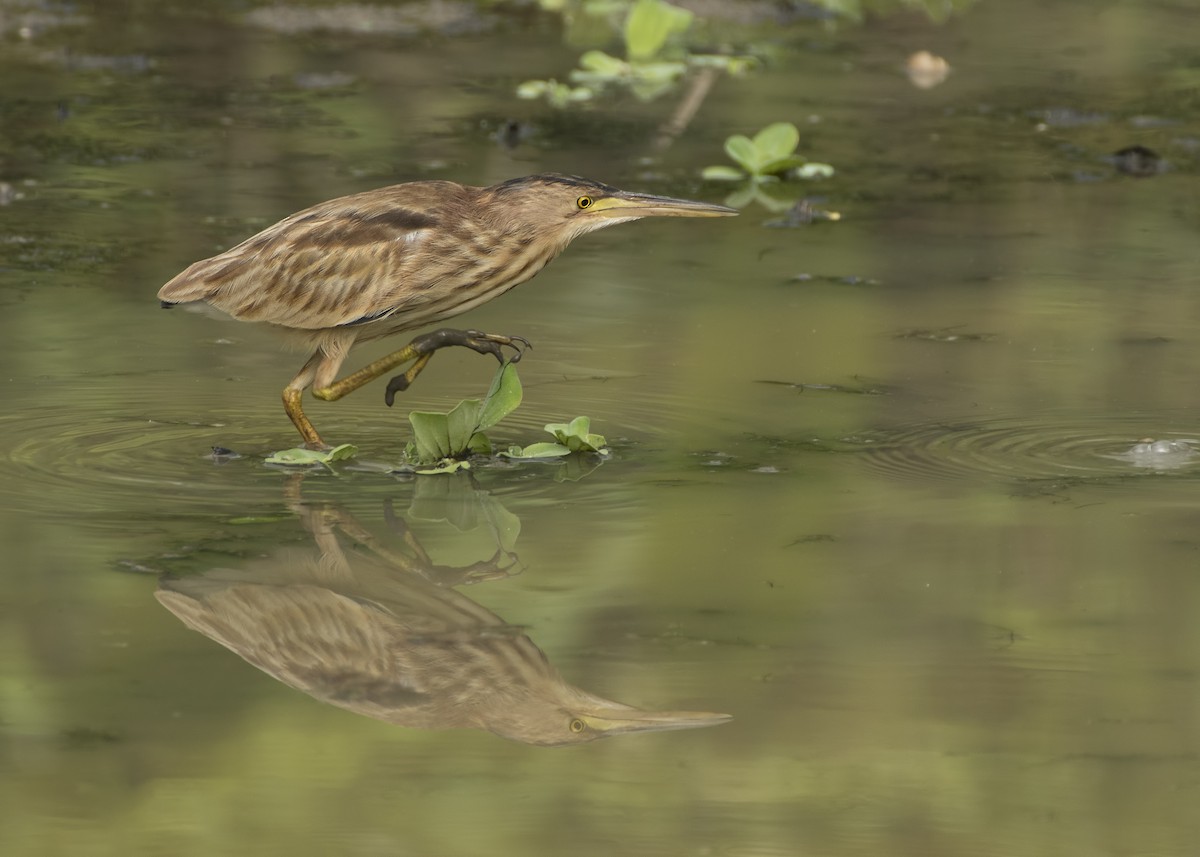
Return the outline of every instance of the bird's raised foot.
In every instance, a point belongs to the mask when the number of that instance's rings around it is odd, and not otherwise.
[[[424,356],[444,347],[463,346],[482,354],[491,354],[501,362],[505,361],[504,346],[514,349],[513,362],[518,362],[525,349],[531,347],[531,343],[523,337],[491,334],[472,329],[465,330],[444,328],[417,337],[409,345],[417,354]]]
[[[389,380],[385,393],[385,402],[390,408],[394,403],[395,395],[408,389],[437,349],[453,346],[463,346],[482,354],[490,354],[503,364],[507,359],[514,363],[519,362],[525,351],[533,346],[525,337],[490,334],[476,330],[463,330],[444,328],[415,338],[408,347],[419,355],[409,369]],[[504,347],[513,349],[512,357],[506,357]]]

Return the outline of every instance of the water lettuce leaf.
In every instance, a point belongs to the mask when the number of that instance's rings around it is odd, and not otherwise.
[[[488,392],[482,400],[473,399],[463,400],[448,413],[412,411],[409,415],[415,438],[409,448],[409,458],[422,465],[427,465],[491,451],[491,443],[482,431],[493,426],[519,406],[524,394],[515,368],[511,362],[506,362],[498,370]],[[450,472],[443,469],[437,472]]]
[[[524,447],[512,446],[506,451],[498,453],[502,457],[517,459],[538,459],[563,457],[578,453],[590,453],[606,455],[608,451],[605,438],[601,435],[590,432],[590,418],[580,416],[568,423],[554,423],[545,425],[545,430],[554,436],[555,440],[535,443]]]
[[[274,452],[265,459],[265,463],[295,466],[327,465],[331,462],[352,458],[357,452],[357,447],[350,444],[343,444],[326,451],[311,450],[303,447],[290,449]]]

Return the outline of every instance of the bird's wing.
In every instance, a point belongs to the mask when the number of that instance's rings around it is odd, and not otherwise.
[[[158,298],[167,303],[202,301],[239,320],[262,322],[298,329],[317,330],[364,322],[426,300],[425,289],[445,273],[434,255],[434,264],[417,264],[417,251],[426,249],[430,240],[444,230],[441,213],[448,197],[466,189],[448,182],[419,182],[371,191],[323,203],[290,216],[221,254],[195,263],[161,288]]]

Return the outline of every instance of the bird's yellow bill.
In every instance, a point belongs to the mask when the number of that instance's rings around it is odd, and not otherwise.
[[[658,216],[699,217],[729,216],[739,214],[737,209],[717,204],[645,194],[622,192],[621,194],[596,199],[589,211],[599,216],[619,218]]]
[[[634,732],[664,731],[707,727],[721,724],[732,720],[732,715],[710,712],[678,711],[661,712],[619,708],[580,714],[576,715],[598,733],[607,735]]]

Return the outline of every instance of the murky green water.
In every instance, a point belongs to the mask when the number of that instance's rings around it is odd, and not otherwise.
[[[771,63],[748,80],[719,80],[683,136],[650,161],[650,140],[679,95],[645,105],[619,96],[567,115],[511,96],[516,81],[564,75],[578,57],[553,16],[498,11],[483,19],[450,3],[418,8],[419,16],[452,15],[442,32],[409,34],[400,17],[371,34],[280,31],[296,19],[215,3],[62,7],[0,2],[0,529],[0,854],[1188,855],[1195,852],[1200,743],[1200,503],[1200,301],[1195,290],[1199,132],[1193,3],[981,3],[940,27],[906,14],[833,29],[806,18],[762,29],[720,24],[722,38],[770,49]],[[726,189],[697,181],[700,167],[722,161],[721,140],[779,119],[801,125],[803,153],[838,167],[836,178],[804,189],[843,220],[781,230],[762,207],[733,220],[640,222],[583,238],[533,282],[463,318],[470,326],[529,337],[523,407],[492,433],[501,444],[539,441],[542,424],[587,414],[614,452],[599,468],[481,465],[470,475],[414,479],[346,467],[293,474],[261,462],[295,440],[277,397],[302,360],[261,330],[157,308],[155,289],[183,267],[314,201],[431,175],[482,184],[545,169],[584,174],[636,189],[719,200]],[[364,462],[395,462],[409,436],[406,408],[442,409],[485,390],[494,364],[471,353],[443,353],[391,411],[380,384],[308,411],[327,438],[359,445]],[[552,749],[497,737],[532,687],[572,687],[640,709],[726,712],[733,721],[698,730],[653,732]],[[408,677],[470,651],[476,696],[418,706]],[[920,91],[903,76],[904,57],[922,48],[947,57],[954,71],[942,86]],[[1108,156],[1133,144],[1157,151],[1165,166],[1147,179],[1118,174]],[[515,149],[494,139],[510,119],[526,129]],[[380,343],[355,353],[354,364],[385,352]]]

